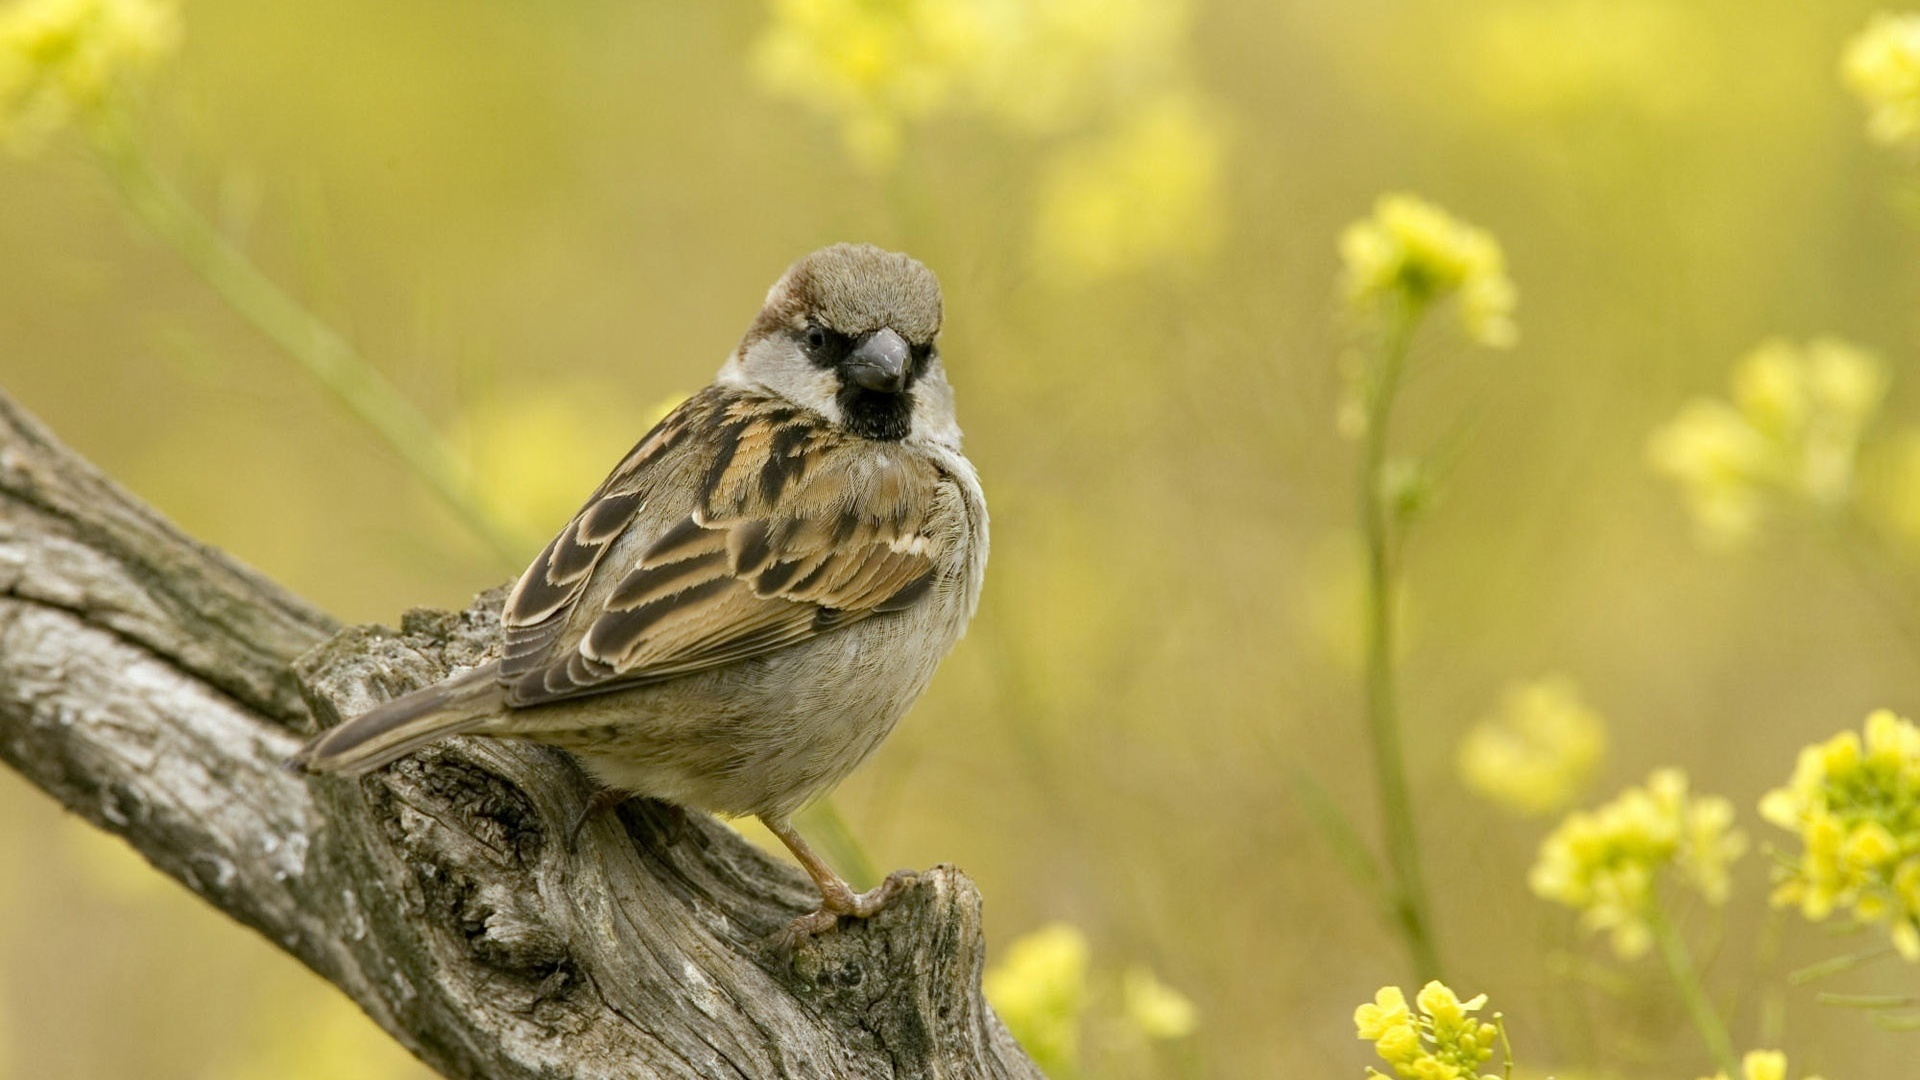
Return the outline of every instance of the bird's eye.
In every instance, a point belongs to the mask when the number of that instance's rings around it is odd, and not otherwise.
[[[806,343],[809,348],[815,350],[823,348],[827,342],[827,333],[823,328],[817,325],[810,325],[807,330],[805,336]]]

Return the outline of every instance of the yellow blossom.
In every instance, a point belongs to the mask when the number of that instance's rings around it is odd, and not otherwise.
[[[1225,127],[1191,95],[1170,94],[1135,111],[1111,131],[1061,149],[1039,178],[1034,249],[1039,263],[1069,283],[1109,277],[1160,263],[1189,261],[1212,252],[1223,232],[1223,186],[1226,139]]]
[[[1354,1015],[1357,1037],[1374,1043],[1376,1052],[1404,1080],[1482,1080],[1476,1069],[1491,1057],[1498,1026],[1478,1020],[1472,1014],[1484,1008],[1487,999],[1484,993],[1464,1002],[1448,986],[1436,981],[1428,983],[1416,997],[1417,1012],[1408,1008],[1403,992],[1396,986],[1381,987],[1374,1001],[1357,1007]],[[1384,1076],[1376,1070],[1368,1069],[1369,1076]]]
[[[1411,195],[1395,194],[1381,197],[1372,216],[1347,226],[1340,239],[1347,302],[1357,314],[1368,315],[1385,305],[1426,305],[1457,296],[1462,325],[1473,340],[1494,347],[1512,346],[1518,335],[1511,317],[1517,293],[1505,270],[1503,252],[1490,233],[1461,221],[1436,206]]]
[[[1355,1010],[1355,1020],[1359,1038],[1376,1042],[1391,1031],[1411,1026],[1412,1018],[1402,990],[1396,986],[1386,986],[1378,989],[1374,1002],[1361,1005]]]
[[[1880,12],[1844,48],[1840,69],[1842,80],[1868,108],[1868,133],[1876,142],[1891,145],[1920,143],[1920,14]]]
[[[1572,680],[1557,676],[1544,678],[1508,689],[1499,712],[1471,728],[1461,747],[1456,761],[1464,782],[1477,793],[1523,814],[1536,815],[1559,811],[1580,794],[1602,761],[1606,748],[1606,726],[1602,717],[1582,701]]]
[[[1745,1054],[1742,1060],[1740,1080],[1787,1080],[1787,1060],[1785,1054],[1779,1051],[1754,1050]],[[1702,1080],[1731,1080],[1724,1071],[1711,1078],[1702,1078]],[[1808,1076],[1803,1080],[1821,1080],[1816,1076]]]
[[[94,118],[130,75],[147,67],[174,47],[178,36],[177,14],[171,5],[160,0],[26,0],[0,10],[0,142],[27,149],[73,120]]]
[[[1859,446],[1887,391],[1888,377],[1884,364],[1871,354],[1838,340],[1820,339],[1800,348],[1783,341],[1768,341],[1742,360],[1733,373],[1731,401],[1696,399],[1650,437],[1647,452],[1650,466],[1680,484],[1704,542],[1724,545],[1743,541],[1755,531],[1770,505],[1783,502],[1831,512],[1852,498]]]
[[[987,972],[983,981],[984,992],[1003,1023],[1045,1073],[1056,1074],[1070,1072],[1078,1062],[1080,1017],[1086,1006],[1089,946],[1082,932],[1065,923],[1051,923],[1013,942],[1004,961]]]
[[[1126,971],[1121,984],[1123,1008],[1126,1016],[1137,1030],[1151,1039],[1178,1039],[1192,1034],[1197,1027],[1198,1013],[1192,1002],[1182,994],[1163,983],[1148,969],[1136,966]]]
[[[1651,920],[1657,913],[1657,883],[1667,870],[1715,905],[1725,902],[1729,889],[1729,869],[1746,848],[1745,836],[1733,827],[1733,807],[1724,798],[1690,795],[1686,775],[1678,769],[1653,772],[1645,787],[1629,788],[1611,802],[1592,811],[1572,813],[1542,844],[1528,882],[1537,896],[1576,908],[1587,931],[1609,931],[1614,952],[1627,959],[1644,953],[1652,942]]]
[[[1760,814],[1771,823],[1799,834],[1804,849],[1783,876],[1772,897],[1776,905],[1797,905],[1806,918],[1818,921],[1838,909],[1849,909],[1859,923],[1886,923],[1896,949],[1908,960],[1920,960],[1920,728],[1887,710],[1878,710],[1866,719],[1863,735],[1848,731],[1802,750],[1787,786],[1768,792],[1760,804]]]

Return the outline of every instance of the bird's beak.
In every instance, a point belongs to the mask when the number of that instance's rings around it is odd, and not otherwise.
[[[845,374],[857,385],[868,390],[900,394],[907,386],[910,357],[909,346],[902,336],[890,328],[882,328],[860,338],[845,362]]]

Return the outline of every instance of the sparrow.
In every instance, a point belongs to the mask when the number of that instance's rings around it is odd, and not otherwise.
[[[938,280],[921,262],[867,244],[839,244],[808,254],[784,272],[712,384],[676,408],[643,437],[525,571],[503,603],[501,658],[392,700],[316,736],[289,763],[308,772],[359,776],[456,733],[527,739],[569,750],[608,790],[729,816],[756,816],[787,846],[820,890],[822,905],[791,927],[802,936],[880,911],[909,874],[898,871],[876,889],[856,894],[790,824],[795,812],[836,785],[870,755],[927,686],[976,609],[988,554],[988,512],[976,471],[962,452],[953,396],[937,345],[944,310]]]

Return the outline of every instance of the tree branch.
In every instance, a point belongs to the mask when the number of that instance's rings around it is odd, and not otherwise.
[[[498,593],[481,596],[465,613],[409,612],[399,633],[373,626],[341,630],[312,607],[177,530],[89,467],[0,394],[0,758],[90,821],[122,836],[155,865],[333,982],[427,1064],[450,1077],[520,1078],[675,1077],[1039,1077],[980,997],[984,946],[978,890],[951,866],[927,871],[883,914],[786,949],[779,931],[815,900],[803,877],[712,820],[640,802],[592,822],[571,854],[564,835],[593,786],[564,753],[531,744],[455,739],[359,781],[297,776],[278,766],[319,718],[325,724],[488,657],[497,646]]]

